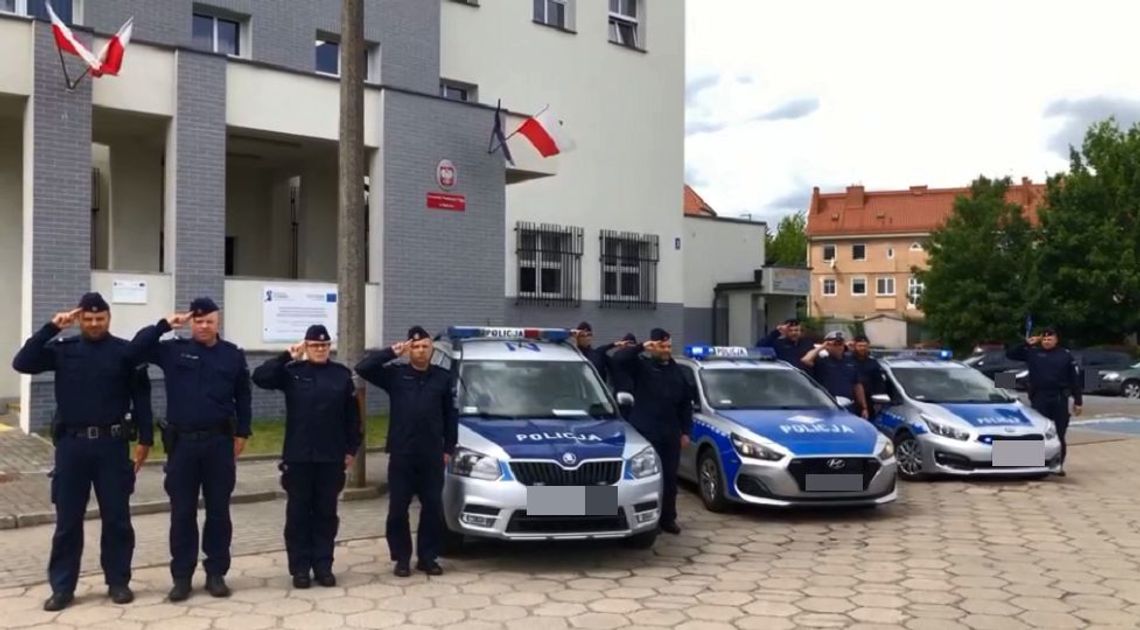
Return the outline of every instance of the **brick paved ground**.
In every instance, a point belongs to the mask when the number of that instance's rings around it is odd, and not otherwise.
[[[137,603],[123,608],[107,603],[98,575],[81,580],[81,602],[61,615],[41,612],[45,585],[0,589],[0,627],[107,628],[239,628],[440,627],[533,629],[678,627],[687,630],[778,630],[797,627],[904,628],[911,630],[1140,627],[1140,503],[1135,498],[1140,476],[1140,441],[1085,438],[1072,449],[1069,478],[1040,481],[935,482],[903,485],[899,503],[874,511],[777,512],[742,509],[719,515],[704,512],[690,490],[681,492],[682,537],[662,537],[652,551],[631,551],[616,545],[478,545],[460,558],[444,560],[449,573],[439,578],[394,579],[382,539],[364,539],[343,544],[337,551],[341,587],[291,591],[280,551],[237,558],[231,576],[234,598],[219,602],[198,591],[188,603],[173,605],[162,601],[167,588],[164,514],[140,517],[139,565],[160,564],[136,572]],[[280,529],[281,502],[235,507],[239,552],[270,549]],[[50,527],[0,531],[0,558],[43,558]],[[382,523],[383,499],[344,505],[346,535],[376,535]]]

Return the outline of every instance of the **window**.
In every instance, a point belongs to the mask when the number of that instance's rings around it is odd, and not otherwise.
[[[330,34],[318,33],[315,42],[315,69],[317,73],[340,77],[340,69],[339,36]],[[367,82],[371,77],[371,56],[375,46],[365,43],[364,49],[364,78]]]
[[[837,293],[837,286],[835,278],[826,278],[822,280],[822,294],[825,296],[835,296]]]
[[[823,262],[829,262],[834,261],[836,256],[836,245],[824,245],[822,249],[823,255]]]
[[[583,229],[578,227],[567,227],[545,224],[538,225],[520,221],[516,226],[518,277],[517,297],[519,303],[558,303],[576,306],[580,304],[581,284],[581,257],[583,249]]]
[[[0,12],[26,15],[48,21],[50,17],[46,9],[45,0],[0,0]],[[76,20],[75,9],[73,0],[52,0],[52,7],[59,18],[66,24],[74,24]]]
[[[886,251],[886,256],[888,260],[893,259],[895,255],[894,248],[892,247],[888,247]]]
[[[867,293],[867,282],[865,278],[854,278],[851,282],[851,294],[854,296],[865,296]]]
[[[559,28],[567,29],[567,0],[534,0],[534,21]]]
[[[881,296],[895,296],[895,279],[892,277],[880,277],[876,279],[876,295]]]
[[[910,251],[922,251],[924,248],[921,242],[915,242],[910,245]]]
[[[198,49],[235,56],[240,56],[242,51],[241,32],[241,23],[233,19],[227,19],[206,14],[195,13],[193,17],[192,34],[193,45]]]
[[[450,81],[441,81],[440,88],[440,96],[446,99],[467,102],[477,102],[477,88],[473,85]]]
[[[916,309],[920,303],[922,294],[924,289],[924,286],[916,277],[912,276],[908,279],[908,285],[907,294],[908,302],[907,309]]]
[[[609,0],[609,39],[613,43],[633,48],[640,48],[639,36],[638,8],[639,0]]]
[[[602,291],[601,300],[603,306],[618,306],[656,308],[656,272],[659,259],[659,237],[655,235],[645,235],[605,230],[601,234],[601,277]]]
[[[852,256],[852,260],[859,261],[866,260],[866,246],[863,244],[856,244],[851,246]]]

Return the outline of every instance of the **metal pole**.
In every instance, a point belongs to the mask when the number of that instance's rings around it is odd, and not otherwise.
[[[363,81],[364,77],[363,0],[342,0],[340,55],[340,110],[338,164],[338,356],[350,369],[362,358],[364,347],[364,299],[365,285],[364,210]],[[361,488],[366,485],[366,442],[358,453],[347,483],[350,487]],[[361,414],[361,432],[365,433],[365,386],[358,376],[356,380],[357,400]]]

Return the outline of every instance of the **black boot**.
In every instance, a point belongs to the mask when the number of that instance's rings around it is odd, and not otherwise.
[[[394,575],[402,578],[409,577],[411,573],[408,562],[397,562],[394,569]]]
[[[443,574],[443,570],[441,566],[434,561],[427,561],[429,562],[420,561],[417,565],[417,570],[422,571],[431,576],[438,576]]]
[[[336,586],[336,577],[330,572],[322,572],[315,575],[316,582],[323,587],[330,588]]]
[[[206,582],[206,589],[209,594],[216,598],[223,598],[231,596],[231,591],[225,582],[223,576],[218,575],[216,576],[208,576]]]
[[[53,593],[45,602],[43,608],[45,611],[52,612],[62,611],[65,608],[73,601],[74,597],[72,593]]]
[[[134,599],[134,594],[128,586],[124,585],[117,585],[115,586],[110,586],[108,592],[110,598],[113,603],[121,605],[130,604]]]
[[[184,601],[189,598],[192,591],[191,581],[188,577],[184,579],[175,579],[173,587],[169,593],[168,596],[169,601],[174,602]]]
[[[301,589],[307,589],[311,587],[311,580],[309,574],[298,574],[293,576],[292,581],[294,588]]]

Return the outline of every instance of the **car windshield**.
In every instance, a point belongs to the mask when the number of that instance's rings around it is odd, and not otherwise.
[[[898,367],[891,370],[893,374],[907,395],[916,400],[934,403],[979,403],[1012,402],[1013,398],[997,387],[983,374],[971,369],[932,367]]]
[[[564,418],[568,419],[615,418],[615,411],[604,386],[587,362],[509,361],[476,360],[462,362],[459,374],[459,409],[461,414],[496,419]]]
[[[714,409],[783,409],[836,408],[836,404],[823,389],[817,386],[798,370],[752,369],[702,369],[700,377],[706,398]]]

